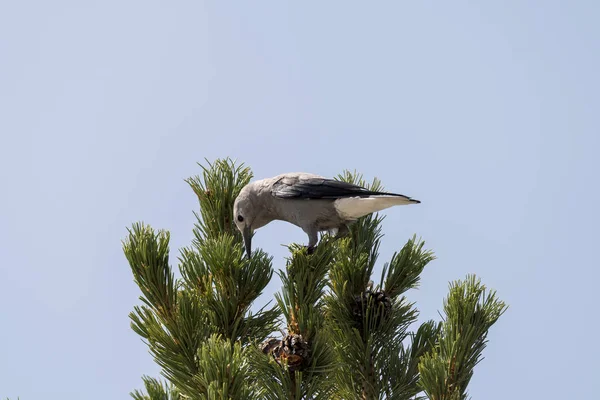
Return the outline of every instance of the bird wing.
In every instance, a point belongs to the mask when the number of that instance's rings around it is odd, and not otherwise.
[[[336,199],[350,197],[364,197],[381,195],[406,197],[406,199],[413,200],[406,196],[397,194],[371,191],[357,185],[345,182],[309,174],[295,173],[280,176],[273,184],[271,190],[272,195],[279,198],[312,199]]]

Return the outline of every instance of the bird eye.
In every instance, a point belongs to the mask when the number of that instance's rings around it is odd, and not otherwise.
[[[244,219],[240,214],[239,216],[238,214],[237,219],[239,222],[243,222],[244,220]]]

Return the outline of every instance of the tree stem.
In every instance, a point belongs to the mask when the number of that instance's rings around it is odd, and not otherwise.
[[[295,372],[290,372],[291,389],[290,394],[290,400],[296,400],[296,379]]]

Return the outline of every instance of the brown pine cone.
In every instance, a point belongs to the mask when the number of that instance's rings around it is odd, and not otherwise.
[[[287,360],[288,368],[292,371],[300,370],[305,362],[309,359],[310,351],[308,343],[304,340],[302,336],[297,334],[292,334],[287,336],[282,340],[281,349],[279,356],[279,361]]]
[[[376,323],[378,326],[389,313],[392,307],[392,302],[390,297],[383,291],[373,291],[369,288],[359,295],[354,296],[354,303],[352,309],[353,318],[361,330],[365,322],[363,312],[364,314],[368,308],[370,310],[369,315],[371,319],[375,318]]]

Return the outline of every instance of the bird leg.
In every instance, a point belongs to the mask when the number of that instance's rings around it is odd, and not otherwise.
[[[315,247],[318,241],[318,230],[314,228],[312,228],[304,231],[307,233],[309,241],[308,242],[307,250],[307,254],[313,254],[315,250]]]

